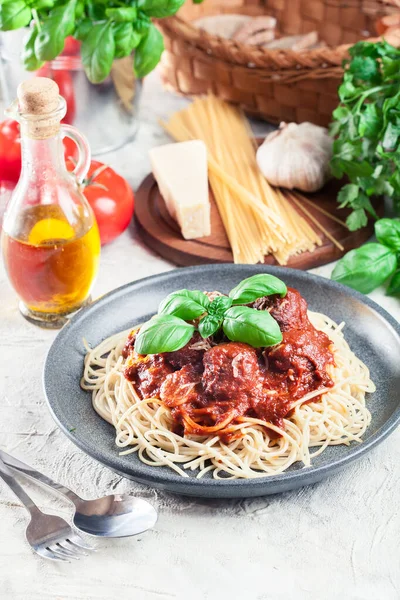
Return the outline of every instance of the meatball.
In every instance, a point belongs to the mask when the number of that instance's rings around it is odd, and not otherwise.
[[[159,395],[161,385],[163,381],[173,370],[171,366],[166,361],[165,357],[159,354],[149,355],[139,355],[133,350],[127,360],[124,376],[132,382],[143,398],[148,398]]]
[[[202,378],[203,388],[207,394],[217,400],[232,400],[239,401],[250,397],[261,385],[261,376],[257,353],[255,349],[243,343],[230,342],[217,345],[206,352],[203,359],[204,371]]]
[[[205,343],[198,332],[195,332],[191,340],[184,347],[179,350],[165,353],[164,355],[169,364],[175,369],[179,369],[186,365],[201,366],[205,349],[200,346],[205,345]]]
[[[169,407],[175,407],[179,405],[196,401],[199,395],[198,389],[198,385],[201,381],[201,372],[191,365],[186,365],[181,369],[167,376],[161,386],[160,391],[160,397],[164,404]]]
[[[268,296],[257,299],[251,306],[258,310],[265,310],[269,311],[271,315],[278,323],[282,332],[294,329],[306,329],[310,324],[307,313],[307,302],[298,291],[292,288],[288,288],[286,296],[282,298],[276,295]]]

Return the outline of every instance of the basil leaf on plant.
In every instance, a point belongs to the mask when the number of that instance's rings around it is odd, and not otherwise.
[[[202,338],[207,338],[211,336],[218,331],[221,326],[223,318],[212,315],[207,315],[199,322],[198,330]]]
[[[248,304],[259,298],[275,294],[279,294],[283,298],[287,292],[287,288],[284,282],[272,275],[266,274],[258,274],[241,281],[235,288],[230,291],[229,295],[232,299],[234,305],[244,304]]]
[[[179,8],[184,4],[185,0],[138,0],[137,5],[139,9],[140,9],[151,17],[158,18],[162,18],[170,16],[176,13]]]
[[[81,53],[81,60],[89,80],[93,83],[99,83],[105,79],[110,72],[115,52],[115,43],[112,29],[111,22],[96,23],[82,42]]]
[[[282,334],[276,320],[272,317],[268,311],[258,311],[249,307],[243,306],[234,306],[226,312],[223,322],[223,330],[226,336],[232,341],[236,341],[246,343],[254,347],[274,346],[282,341]]]
[[[206,312],[210,304],[208,297],[202,292],[195,290],[194,291],[183,289],[169,294],[160,304],[158,311],[159,314],[167,314],[174,315],[185,320],[192,320],[197,318]]]
[[[383,283],[396,269],[397,261],[395,253],[390,249],[377,243],[370,243],[347,253],[343,258],[339,260],[332,273],[332,279],[359,291],[365,294],[367,294]]]
[[[400,270],[397,270],[390,281],[387,290],[387,295],[400,295]]]
[[[89,18],[85,18],[79,22],[76,28],[74,35],[74,37],[80,41],[83,41],[92,29],[93,25],[91,20]]]
[[[116,22],[130,22],[134,21],[137,17],[137,7],[125,6],[127,7],[111,8],[107,8],[105,12],[106,17]]]
[[[133,49],[137,47],[140,42],[141,38],[141,34],[134,30],[132,23],[114,23],[113,26],[113,30],[115,45],[115,58],[121,58],[130,55]]]
[[[158,63],[161,57],[164,47],[163,37],[157,28],[152,24],[150,24],[149,29],[140,42],[135,51],[134,62],[134,67],[135,73],[138,78],[142,78],[152,71]]]
[[[212,302],[209,306],[208,311],[210,315],[214,315],[218,317],[223,317],[223,316],[227,309],[231,307],[233,302],[229,296],[217,296]]]
[[[73,33],[75,28],[75,16],[76,0],[69,0],[67,3],[52,9],[48,17],[42,22],[40,30],[35,41],[35,52],[38,59],[44,61],[48,61],[52,60],[61,53],[64,48],[65,38]]]
[[[24,67],[28,70],[32,71],[37,70],[44,64],[43,61],[39,61],[36,56],[34,48],[35,41],[38,34],[38,30],[35,26],[34,28],[30,29],[28,33],[23,40],[23,49],[21,55],[22,60]]]
[[[187,323],[183,320],[171,315],[157,315],[141,326],[135,341],[135,351],[139,354],[152,354],[176,351],[185,346],[190,340],[195,330],[193,326]]]
[[[379,220],[375,222],[375,234],[378,241],[385,246],[394,250],[399,253],[400,249],[400,219],[395,219],[384,218]]]
[[[4,2],[0,3],[0,28],[2,31],[15,30],[26,26],[30,23],[32,16],[30,8],[25,0],[7,0]]]

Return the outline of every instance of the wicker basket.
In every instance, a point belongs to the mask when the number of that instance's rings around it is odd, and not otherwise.
[[[308,121],[326,126],[331,118],[331,114],[337,103],[337,90],[342,74],[342,60],[346,58],[349,46],[359,40],[375,36],[375,22],[383,16],[400,10],[400,0],[204,0],[203,4],[197,5],[187,1],[177,17],[160,20],[159,25],[164,35],[166,50],[163,55],[160,67],[163,83],[181,94],[190,96],[212,92],[226,100],[242,106],[247,113],[261,117],[273,123],[284,121]],[[190,21],[202,16],[223,13],[240,13],[253,16],[267,14],[276,16],[281,34],[297,34],[316,30],[329,47],[298,52],[290,50],[276,50],[251,47],[207,33],[191,25]]]

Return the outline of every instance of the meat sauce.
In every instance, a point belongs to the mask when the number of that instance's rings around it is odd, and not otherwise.
[[[333,386],[333,381],[325,369],[334,363],[330,340],[326,334],[315,329],[307,316],[307,303],[297,290],[289,288],[286,297],[273,296],[260,298],[251,305],[255,309],[269,311],[279,324],[283,337],[282,343],[272,347],[256,349],[244,343],[227,341],[206,347],[199,344],[201,338],[197,333],[185,347],[176,352],[143,356],[134,352],[134,335],[129,337],[122,354],[127,360],[125,376],[143,398],[157,396],[170,408],[176,433],[183,435],[218,435],[227,442],[241,435],[233,427],[243,416],[256,418],[283,428],[283,418],[290,413],[294,401],[315,390]]]

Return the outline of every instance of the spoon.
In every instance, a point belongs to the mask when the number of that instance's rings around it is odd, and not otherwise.
[[[8,466],[36,481],[59,492],[75,505],[75,513],[72,521],[76,528],[88,534],[103,537],[126,537],[141,533],[153,527],[157,520],[157,513],[153,506],[145,500],[133,497],[128,494],[120,494],[105,496],[95,500],[84,500],[69,489],[55,482],[43,474],[5,452],[0,449],[0,457]]]

